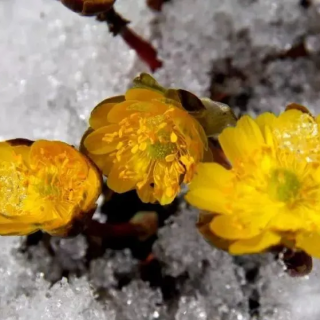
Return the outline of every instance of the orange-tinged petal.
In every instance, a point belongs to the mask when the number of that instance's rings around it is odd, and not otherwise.
[[[85,139],[83,143],[88,152],[89,152],[95,155],[99,155],[109,153],[115,150],[117,145],[119,141],[119,139],[114,139],[113,141],[109,142],[105,140],[104,139],[107,134],[113,134],[119,131],[120,127],[118,124],[114,124],[104,127],[100,128],[90,133]]]
[[[98,171],[92,165],[89,169],[87,178],[86,179],[86,192],[84,196],[84,203],[81,204],[81,210],[85,212],[86,212],[96,207],[96,199],[100,196],[102,189],[102,179]]]
[[[0,234],[15,234],[20,235],[32,233],[40,229],[49,233],[55,230],[53,234],[68,235],[68,231],[73,225],[73,219],[82,220],[87,214],[87,210],[91,210],[91,215],[96,207],[95,203],[101,191],[101,178],[97,170],[86,157],[71,146],[59,141],[52,141],[40,140],[33,143],[19,139],[8,141],[14,151],[14,155],[8,163],[2,161],[1,180],[0,206],[2,214],[0,214]],[[24,166],[25,162],[29,162],[30,166]]]
[[[15,154],[12,147],[6,142],[0,142],[0,161],[12,161],[14,158]]]
[[[126,101],[118,104],[114,106],[108,115],[108,121],[112,123],[117,123],[133,114],[138,113],[152,113],[159,114],[165,112],[168,108],[169,107],[165,105],[157,102],[157,101],[152,102],[144,101],[137,101],[129,100],[131,101]],[[149,116],[152,117],[152,115]]]
[[[69,145],[63,142],[57,141],[39,140],[32,144],[30,151],[30,166],[33,168],[38,165],[46,167],[49,162],[55,165],[60,164],[67,160],[66,165],[70,166],[74,166],[75,163],[78,162],[80,166],[87,167],[85,161],[83,157],[79,152]]]
[[[27,164],[28,164],[30,159],[29,160],[30,152],[30,147],[22,145],[21,146],[17,146],[13,147],[15,154],[20,155],[23,161]]]
[[[102,172],[105,176],[108,176],[113,165],[113,159],[108,156],[108,154],[98,155],[92,154],[87,155],[90,157],[90,158],[94,163]]]
[[[173,201],[177,195],[175,192],[172,192],[171,195],[167,195],[166,192],[166,190],[163,190],[162,194],[160,196],[156,196],[156,198],[162,206],[167,205],[173,202]]]
[[[128,101],[124,101],[115,105],[110,111],[107,116],[107,121],[111,123],[118,123],[125,118],[138,111],[140,102],[135,100],[132,100]],[[144,110],[144,109],[147,104],[148,107],[149,103],[140,103],[142,104],[140,107],[141,110],[139,110],[140,111]]]
[[[263,251],[273,246],[278,245],[281,241],[281,236],[275,233],[271,232],[264,232],[264,233],[253,238],[249,239],[242,240],[236,241],[229,246],[229,251],[230,253],[235,255],[244,254],[249,254],[258,253]]]
[[[146,183],[146,184],[141,187],[142,188],[137,188],[137,193],[142,202],[147,203],[154,203],[156,200],[153,193],[154,190],[153,189],[150,185],[151,184]]]
[[[89,121],[90,127],[92,127],[94,129],[98,129],[105,126],[109,125],[110,123],[108,120],[108,115],[110,111],[116,104],[112,103],[107,103],[95,108],[91,113],[91,115]]]
[[[123,193],[131,190],[134,189],[137,182],[135,178],[120,177],[121,173],[124,169],[120,167],[118,166],[120,165],[114,165],[111,170],[109,175],[107,179],[107,184],[110,189],[118,193]]]
[[[91,115],[89,121],[91,127],[95,129],[108,125],[109,123],[107,119],[107,116],[109,112],[112,108],[113,106],[124,101],[125,101],[125,97],[123,95],[119,96],[116,96],[106,99],[102,101],[95,107],[91,113]]]
[[[163,98],[163,94],[158,91],[149,89],[139,88],[132,88],[126,91],[125,98],[127,101],[132,100],[145,101],[149,101],[153,99],[158,99]]]
[[[0,216],[0,234],[3,235],[9,236],[10,235],[19,235],[21,236],[30,234],[39,230],[39,227],[32,225],[28,224],[20,223],[10,220],[6,220],[4,221]]]

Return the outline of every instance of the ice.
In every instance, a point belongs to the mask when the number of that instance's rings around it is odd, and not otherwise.
[[[110,293],[114,302],[118,309],[117,312],[117,316],[116,320],[151,320],[164,319],[165,314],[165,310],[161,307],[162,299],[161,293],[157,290],[151,290],[147,283],[140,280],[132,282],[127,286],[120,291],[111,291]]]
[[[206,313],[205,306],[205,302],[203,297],[202,296],[194,297],[190,297],[182,296],[180,299],[179,303],[179,307],[177,312],[175,316],[175,320],[182,320],[186,319],[186,317],[190,320],[207,320],[208,318],[207,311]]]
[[[235,320],[239,317],[243,319],[247,319],[247,304],[241,288],[241,283],[237,277],[238,269],[234,263],[231,256],[224,252],[213,248],[204,240],[195,228],[197,215],[197,211],[185,209],[177,216],[169,219],[168,224],[159,231],[159,239],[154,246],[154,253],[159,260],[164,264],[164,272],[170,276],[177,277],[184,275],[187,279],[181,287],[181,293],[195,295],[191,300],[191,305],[185,302],[189,298],[182,296],[179,303],[181,307],[178,311],[177,320],[183,312],[190,313],[190,320],[194,319],[192,314],[198,313],[198,317],[203,317],[205,320],[205,314],[214,318]],[[195,309],[203,310],[198,312],[191,307],[193,305]],[[185,309],[187,307],[187,311],[181,311]]]
[[[299,320],[303,319],[308,320],[315,320],[320,318],[320,307],[319,303],[320,297],[320,277],[320,260],[314,260],[313,272],[309,275],[302,278],[291,278],[283,271],[283,267],[279,263],[275,262],[264,266],[261,270],[259,285],[260,288],[261,314],[264,320]]]
[[[87,261],[89,247],[83,235],[73,239],[47,238],[25,249],[20,238],[13,237],[0,237],[0,267],[1,279],[0,302],[0,319],[90,319],[127,320],[159,319],[164,320],[254,320],[318,320],[320,316],[319,303],[319,261],[315,261],[314,271],[310,276],[299,279],[289,277],[271,254],[235,258],[208,245],[195,229],[196,211],[184,207],[159,230],[159,238],[154,245],[153,253],[161,267],[161,276],[172,284],[171,291],[160,283],[157,287],[142,280],[139,262],[134,259],[129,251],[107,251],[103,256]],[[148,9],[144,0],[118,0],[115,7],[124,17],[132,21],[130,27],[147,39],[157,48],[165,66],[153,75],[164,85],[180,87],[198,94],[224,98],[235,110],[255,115],[264,110],[281,111],[288,102],[303,103],[319,114],[320,96],[319,62],[320,44],[320,18],[319,1],[277,0],[173,0],[165,3],[162,12],[155,13]],[[149,69],[124,42],[121,38],[110,35],[105,25],[90,18],[81,17],[65,8],[57,0],[1,0],[0,5],[0,138],[58,139],[77,145],[86,126],[91,109],[104,98],[124,92],[135,75]],[[103,222],[107,217],[97,213],[94,218]],[[65,274],[69,278],[61,280]]]
[[[80,320],[115,320],[115,311],[106,305],[102,306],[96,301],[86,279],[76,279],[70,283],[64,278],[49,289],[49,284],[43,281],[40,277],[35,283],[37,290],[32,294],[18,296],[13,301],[8,301],[7,305],[1,308],[1,319],[28,320],[26,319],[61,320],[69,319]]]
[[[0,318],[13,320],[40,319],[48,320],[53,319],[57,320],[61,319],[90,320],[103,319],[110,320],[114,319],[114,309],[108,309],[108,305],[100,305],[94,298],[93,292],[85,278],[75,279],[68,283],[67,279],[62,279],[51,288],[51,284],[43,278],[43,274],[34,272],[34,271],[18,250],[21,244],[21,239],[14,237],[1,237],[0,271],[2,276],[0,295],[0,305],[1,313]]]
[[[132,77],[141,70],[134,67],[137,61],[135,53],[129,49],[120,37],[115,38],[109,33],[106,25],[97,22],[92,18],[83,18],[68,10],[57,1],[37,0],[25,1],[14,0],[0,2],[0,24],[2,32],[0,32],[0,51],[2,57],[0,63],[1,102],[0,121],[0,138],[25,137],[31,139],[45,138],[50,139],[60,139],[77,145],[87,125],[87,116],[96,103],[109,96],[124,92]],[[127,15],[129,19],[141,14],[144,18],[138,20],[142,24],[136,30],[144,35],[148,34],[145,24],[152,16],[140,0],[137,7],[137,1],[126,1],[126,5],[119,3],[119,12]],[[133,19],[133,28],[137,24],[137,19]]]
[[[90,270],[89,275],[90,281],[94,286],[95,288],[100,289],[102,288],[107,289],[114,288],[118,285],[119,279],[126,277],[130,279],[136,277],[138,272],[138,263],[132,256],[129,250],[125,250],[116,252],[110,250],[105,253],[103,257],[93,260],[90,265]]]

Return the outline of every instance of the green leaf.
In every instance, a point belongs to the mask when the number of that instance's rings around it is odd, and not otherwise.
[[[139,88],[143,88],[152,89],[160,92],[164,94],[166,91],[166,89],[159,84],[152,76],[146,73],[141,73],[140,75],[133,79],[133,87]]]
[[[205,132],[208,137],[217,138],[218,136],[226,127],[235,126],[237,121],[237,118],[230,107],[222,103],[213,101],[208,98],[202,98],[201,101],[205,109],[199,111],[191,112],[189,113],[197,119],[204,129]]]

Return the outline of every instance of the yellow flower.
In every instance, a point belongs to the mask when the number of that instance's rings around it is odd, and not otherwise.
[[[101,178],[95,168],[88,159],[72,147],[62,142],[41,140],[35,142],[19,139],[0,142],[0,235],[26,235],[41,229],[53,235],[66,236],[77,231],[80,222],[91,217],[96,207],[95,203],[101,192]]]
[[[110,189],[120,193],[135,189],[143,202],[152,202],[159,201],[163,206],[173,201],[179,191],[181,182],[189,183],[193,177],[196,164],[203,159],[204,153],[207,148],[207,139],[203,129],[197,121],[184,110],[180,102],[168,98],[159,90],[143,87],[135,87],[128,90],[125,95],[108,99],[99,104],[93,111],[90,118],[90,129],[83,139],[83,146],[90,157],[108,178],[107,183]]]
[[[198,171],[190,186],[190,190],[186,197],[187,201],[206,212],[202,214],[199,229],[209,241],[233,254],[253,253],[262,251],[279,244],[292,248],[305,251],[309,254],[320,258],[320,145],[319,116],[316,120],[305,108],[295,105],[291,105],[278,117],[270,113],[265,113],[254,119],[248,116],[243,116],[238,122],[235,128],[226,128],[219,137],[219,141],[232,167],[229,171],[217,163],[204,163],[199,165]]]

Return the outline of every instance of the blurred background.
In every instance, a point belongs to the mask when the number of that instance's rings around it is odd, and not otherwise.
[[[157,213],[160,227],[157,234],[146,240],[132,239],[113,241],[81,235],[73,239],[51,238],[40,233],[27,238],[0,237],[0,319],[142,320],[320,320],[320,263],[314,260],[314,270],[309,276],[293,278],[284,273],[282,264],[270,254],[234,257],[211,247],[202,239],[195,228],[197,211],[186,206],[181,196],[170,208],[144,207]],[[144,0],[117,0],[115,7],[117,12],[130,21],[129,27],[154,46],[163,65],[152,74],[162,85],[181,88],[229,104],[237,114],[249,113],[253,115],[263,111],[280,112],[290,102],[300,103],[319,113],[320,107],[320,0],[165,0],[160,12],[151,9]],[[110,33],[107,25],[91,17],[83,17],[69,10],[56,0],[0,0],[0,138],[57,139],[78,146],[81,137],[87,126],[88,116],[95,105],[107,97],[123,93],[139,72],[151,72],[149,67],[123,39]],[[127,199],[132,207],[128,213],[123,205],[123,199],[115,197],[109,204],[103,203],[94,219],[118,222],[127,221],[141,208],[135,205],[136,197],[131,194]]]

